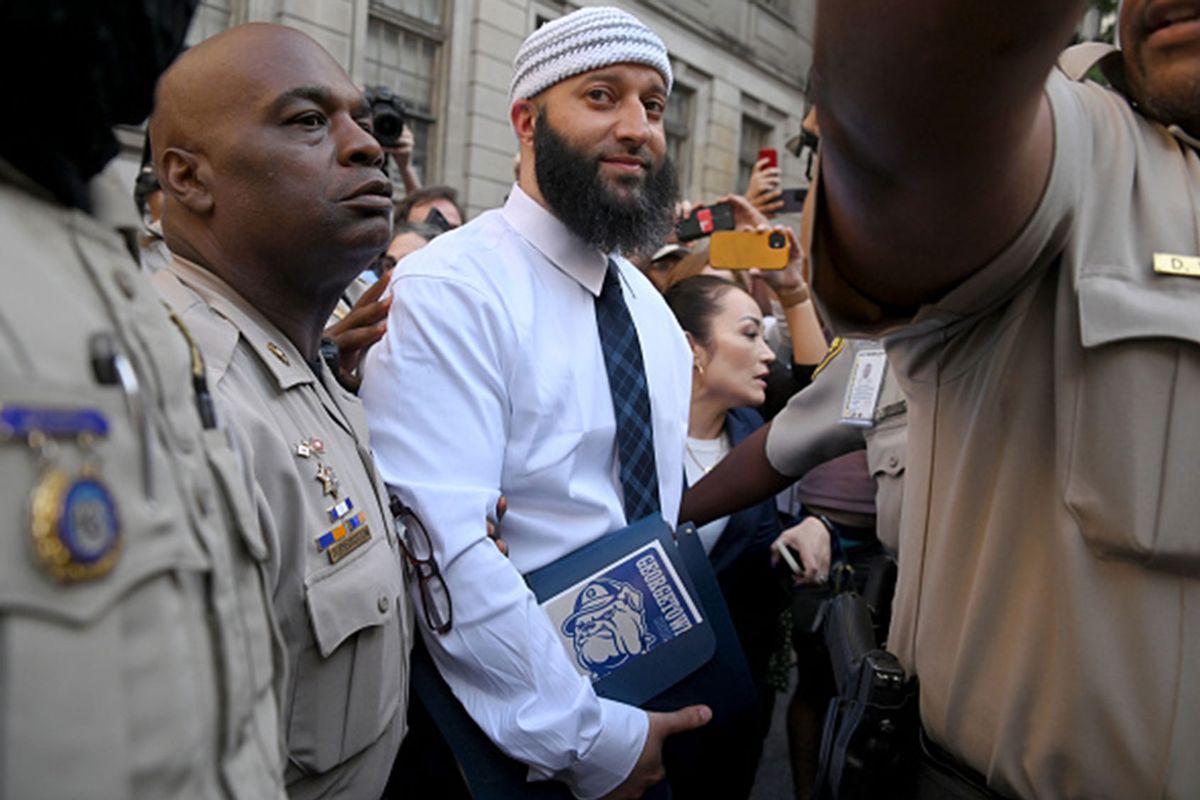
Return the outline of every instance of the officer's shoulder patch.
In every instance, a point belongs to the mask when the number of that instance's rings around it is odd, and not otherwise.
[[[829,348],[821,361],[813,371],[811,376],[813,380],[842,352],[845,347],[845,339],[841,337],[836,337],[830,344]]]

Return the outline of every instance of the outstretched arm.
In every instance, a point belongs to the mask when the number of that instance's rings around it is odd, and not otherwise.
[[[882,304],[909,308],[934,299],[978,270],[1011,241],[1035,209],[1050,172],[1054,127],[1042,86],[1057,54],[1068,42],[1085,4],[1082,0],[1027,0],[1000,4],[978,0],[820,0],[813,81],[822,139],[821,198],[818,251],[858,291]]]
[[[761,427],[731,450],[708,474],[684,493],[679,517],[680,521],[692,521],[698,526],[760,502],[790,486],[796,479],[777,472],[767,460],[765,445],[770,428],[769,424]]]

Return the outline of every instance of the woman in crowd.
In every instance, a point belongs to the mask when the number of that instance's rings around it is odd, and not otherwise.
[[[685,461],[688,483],[695,483],[733,447],[764,423],[755,408],[764,402],[768,369],[775,356],[765,341],[763,313],[754,298],[737,283],[714,275],[699,275],[676,282],[664,295],[686,335],[694,355],[692,396]],[[746,797],[749,793],[770,721],[775,692],[767,679],[768,662],[776,645],[780,611],[787,605],[788,594],[772,574],[770,547],[781,531],[773,499],[702,526],[698,534],[711,560],[752,672],[760,706],[753,730],[742,731],[736,740],[721,743],[719,777],[699,769],[697,779],[707,784],[694,796]],[[798,243],[789,228],[774,228],[788,236],[792,257],[786,270],[763,274],[763,279],[778,293],[803,291]],[[682,792],[673,784],[677,794],[693,796],[692,792]]]

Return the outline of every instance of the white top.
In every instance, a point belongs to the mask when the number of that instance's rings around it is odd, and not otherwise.
[[[372,443],[383,478],[418,513],[433,537],[435,555],[453,597],[454,627],[446,636],[433,635],[420,623],[436,664],[472,717],[506,753],[530,765],[532,776],[563,779],[580,798],[600,797],[628,776],[641,752],[648,729],[647,716],[639,709],[598,698],[572,665],[521,576],[625,525],[616,455],[615,420],[593,308],[606,271],[606,257],[571,234],[558,220],[515,185],[505,206],[441,236],[396,266],[391,287],[394,297],[385,338],[369,351],[361,393],[369,418]],[[663,517],[673,526],[680,507],[692,359],[681,331],[659,293],[629,262],[617,256],[626,301],[639,333],[648,378]],[[501,528],[511,554],[506,560],[486,537],[485,523],[502,491],[510,506]]]
[[[694,485],[728,454],[731,448],[726,433],[714,439],[702,439],[687,437],[684,463],[688,485]],[[729,520],[729,516],[725,516],[708,523],[698,529],[697,533],[706,553],[710,553],[713,547],[725,529]]]

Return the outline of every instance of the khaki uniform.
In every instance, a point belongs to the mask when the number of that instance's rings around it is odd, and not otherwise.
[[[869,426],[855,426],[843,422],[846,400],[857,351],[879,347],[878,343],[868,340],[839,340],[835,342],[825,360],[815,373],[811,384],[793,396],[772,422],[766,443],[766,455],[773,468],[785,475],[799,478],[820,464],[849,452],[866,449],[868,467],[876,484],[876,527],[879,540],[894,553],[898,545],[906,440],[906,403],[896,380],[885,370]]]
[[[0,258],[7,285],[0,297],[0,513],[6,521],[5,557],[0,560],[0,797],[110,799],[283,798],[282,756],[275,688],[281,654],[271,621],[263,565],[267,550],[249,507],[247,489],[224,428],[202,428],[191,376],[188,342],[167,315],[118,237],[91,217],[43,200],[39,190],[0,161]],[[91,338],[97,334],[109,336],[108,356]],[[123,376],[100,377],[114,365]]]
[[[179,258],[152,279],[156,288],[187,323],[205,355],[214,394],[229,408],[236,437],[244,445],[256,487],[257,514],[269,546],[275,609],[287,648],[288,682],[283,696],[288,754],[287,789],[292,800],[314,797],[376,798],[382,793],[405,729],[412,617],[404,585],[402,560],[384,489],[367,446],[366,426],[358,399],[341,388],[322,362],[310,367],[288,339],[216,276]]]
[[[1200,278],[1155,270],[1155,254],[1200,255],[1200,161],[1194,146],[1136,114],[1122,97],[1095,84],[1072,82],[1057,70],[1046,83],[1057,133],[1052,172],[1039,209],[1007,251],[936,303],[920,310],[904,332],[885,336],[889,360],[909,401],[909,440],[898,589],[889,644],[920,679],[922,721],[935,741],[982,773],[1000,793],[1040,798],[1200,797],[1200,525],[1200,494],[1195,481],[1200,425]],[[822,257],[818,241],[816,286],[842,329],[887,328],[850,323],[847,318],[883,320],[883,313],[841,280]]]

